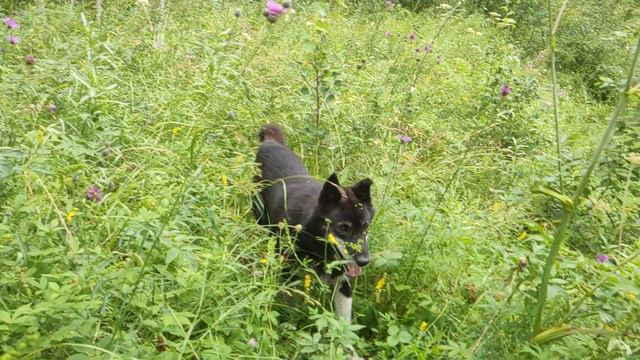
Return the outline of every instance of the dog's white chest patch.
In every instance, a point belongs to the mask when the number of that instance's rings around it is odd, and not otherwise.
[[[351,325],[352,301],[352,297],[348,297],[342,294],[340,291],[336,291],[334,297],[335,311],[337,315],[345,320]]]

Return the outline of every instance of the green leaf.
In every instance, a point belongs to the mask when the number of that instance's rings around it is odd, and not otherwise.
[[[5,311],[0,311],[0,321],[7,323],[10,323],[11,317],[9,312]]]
[[[572,211],[576,208],[571,198],[561,193],[556,190],[544,185],[541,185],[534,189],[532,193],[537,193],[546,195],[551,197],[561,202],[566,211]]]
[[[170,248],[167,253],[165,260],[165,264],[168,265],[176,259],[176,258],[179,254],[179,250],[176,248]]]

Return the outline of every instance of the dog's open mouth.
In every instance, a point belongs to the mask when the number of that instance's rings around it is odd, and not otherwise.
[[[354,263],[348,263],[346,266],[346,273],[345,273],[348,277],[353,278],[358,277],[362,272],[362,268],[357,265]]]

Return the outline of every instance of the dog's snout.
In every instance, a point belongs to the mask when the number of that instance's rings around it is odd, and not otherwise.
[[[359,254],[355,256],[354,259],[356,263],[359,267],[363,267],[369,264],[369,258],[368,254]]]

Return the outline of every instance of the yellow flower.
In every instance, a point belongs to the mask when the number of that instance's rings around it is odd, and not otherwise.
[[[221,178],[222,186],[226,188],[228,185],[229,181],[227,176],[226,175],[222,175]]]
[[[260,263],[264,265],[268,264],[268,259],[266,258],[261,258],[259,261]]]
[[[70,224],[75,216],[76,216],[78,209],[76,208],[72,208],[66,215],[66,220],[67,224]]]
[[[636,294],[634,292],[630,291],[628,293],[628,299],[632,301],[636,299]]]
[[[36,133],[36,139],[37,143],[41,144],[43,142],[45,133],[40,129],[38,129]]]
[[[306,274],[304,278],[304,284],[303,284],[305,292],[308,292],[310,288],[312,279],[310,275],[308,274]]]
[[[495,202],[492,207],[492,212],[495,213],[499,211],[502,207],[502,203],[498,202]]]
[[[181,128],[179,127],[173,127],[171,130],[171,131],[174,136],[178,134],[181,130]]]
[[[338,246],[339,244],[336,239],[334,235],[330,232],[327,237],[328,242],[333,245]]]
[[[380,294],[385,286],[387,278],[387,273],[385,272],[381,278],[376,282],[375,289],[376,294]]]
[[[518,235],[517,239],[519,240],[523,240],[527,238],[528,237],[528,233],[525,231],[523,231]]]
[[[419,328],[420,332],[425,332],[427,329],[428,325],[426,321],[422,321],[420,324]]]

